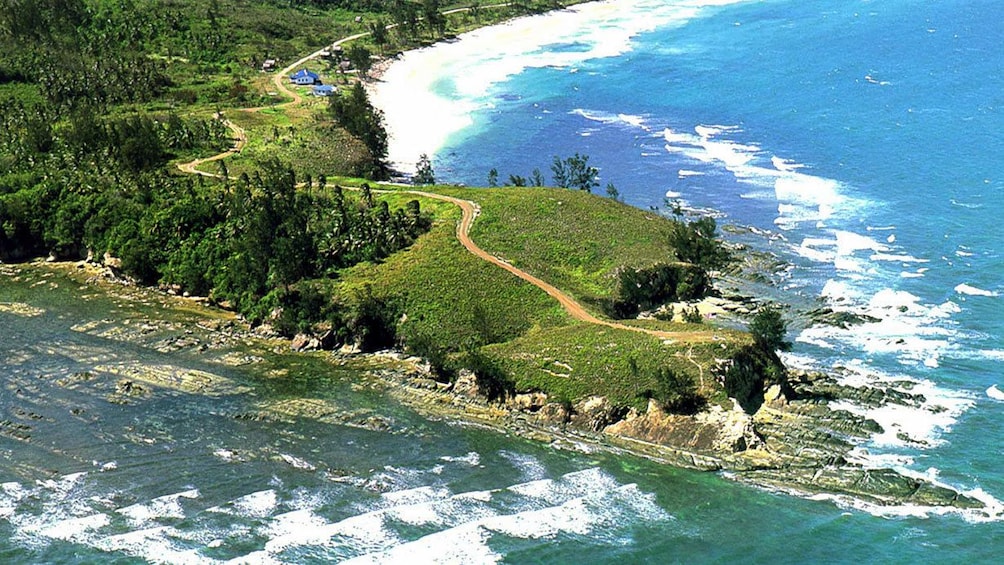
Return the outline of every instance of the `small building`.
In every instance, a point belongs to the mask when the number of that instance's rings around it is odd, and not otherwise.
[[[277,64],[275,59],[267,59],[262,63],[261,70],[264,72],[269,72],[274,70]]]
[[[306,69],[302,69],[290,76],[290,81],[295,84],[300,85],[311,85],[318,84],[321,82],[318,74]]]
[[[315,96],[325,97],[332,96],[336,91],[335,86],[331,85],[326,85],[321,84],[313,86],[312,93]]]

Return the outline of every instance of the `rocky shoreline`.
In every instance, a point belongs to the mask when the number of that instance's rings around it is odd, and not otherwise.
[[[895,404],[919,407],[924,398],[892,387],[846,386],[832,376],[815,373],[793,373],[787,395],[776,385],[766,391],[760,407],[750,416],[737,405],[730,410],[714,405],[695,415],[667,414],[653,401],[646,411],[618,408],[602,397],[590,397],[573,404],[556,402],[539,392],[512,395],[500,401],[490,401],[480,392],[475,375],[464,371],[452,384],[436,381],[423,360],[396,352],[360,355],[347,349],[302,354],[320,357],[331,368],[350,365],[375,377],[390,396],[428,417],[478,424],[561,448],[587,451],[596,449],[635,454],[678,467],[715,472],[752,485],[802,496],[826,495],[880,506],[903,505],[942,510],[989,511],[982,501],[930,481],[869,464],[854,451],[882,429],[879,423],[830,405],[840,401],[873,407]],[[156,319],[96,320],[76,325],[71,329],[165,353],[190,352],[204,357],[206,362],[224,367],[261,366],[269,353],[286,352],[312,344],[264,337],[231,316],[210,317],[198,302],[123,284],[87,265],[63,264],[43,268],[4,265],[1,274],[12,279],[38,269],[35,285],[59,285],[47,278],[59,271],[78,284],[81,293],[105,292],[116,300],[162,308],[194,307],[195,321]],[[169,366],[136,366],[107,372],[118,380],[107,386],[109,402],[134,402],[148,397],[151,388],[170,388],[198,394],[240,393],[244,389],[211,372],[176,372]],[[244,419],[279,419],[303,417],[385,431],[393,430],[394,423],[369,413],[342,413],[337,406],[285,402],[280,405],[262,404],[260,411],[232,415]],[[1,311],[20,316],[39,316],[45,311],[34,304],[0,303]],[[30,434],[11,425],[3,426],[11,437]]]
[[[399,400],[431,416],[457,418],[494,427],[516,435],[558,447],[583,450],[600,449],[627,452],[678,467],[715,472],[752,485],[802,496],[826,495],[849,498],[880,506],[908,505],[935,509],[984,510],[985,503],[949,488],[887,468],[875,468],[854,458],[852,451],[881,429],[878,423],[843,410],[832,409],[827,404],[839,400],[878,405],[889,403],[911,403],[912,399],[895,390],[840,385],[835,378],[821,374],[800,373],[792,379],[797,399],[787,399],[776,386],[767,391],[763,405],[752,417],[737,407],[726,411],[717,406],[692,416],[667,414],[653,401],[644,414],[631,410],[619,418],[616,409],[601,397],[590,397],[570,407],[549,401],[542,393],[518,394],[502,402],[489,403],[477,390],[472,376],[464,375],[452,387],[432,380],[418,368],[408,371],[377,371],[378,376],[397,385],[395,395]]]

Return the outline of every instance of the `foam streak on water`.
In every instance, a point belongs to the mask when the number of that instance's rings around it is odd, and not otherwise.
[[[386,492],[358,507],[359,512],[331,522],[322,515],[327,497],[322,489],[312,493],[287,491],[280,483],[207,508],[199,505],[200,490],[190,489],[117,508],[106,501],[121,494],[98,492],[99,486],[84,472],[28,487],[15,482],[2,484],[0,503],[19,540],[40,547],[58,539],[105,551],[133,556],[155,563],[294,563],[309,555],[361,563],[428,562],[456,563],[495,562],[503,558],[488,546],[497,537],[528,540],[552,539],[563,534],[592,537],[594,541],[614,543],[629,534],[631,522],[641,519],[653,524],[670,517],[655,504],[653,497],[630,484],[624,486],[599,468],[589,468],[553,478],[540,479],[482,491],[453,492],[448,488],[427,486]],[[443,456],[455,470],[463,470],[471,460],[480,460],[480,454],[471,452],[463,456]],[[259,544],[256,551],[235,555],[232,548]],[[531,470],[540,463],[521,457],[522,465]],[[24,505],[30,500],[43,500],[41,509]],[[398,469],[402,474],[422,473],[422,469]],[[356,488],[365,491],[369,482],[359,479]]]

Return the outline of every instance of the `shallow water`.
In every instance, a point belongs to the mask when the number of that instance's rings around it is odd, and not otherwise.
[[[3,345],[0,398],[0,559],[9,563],[158,562],[422,562],[479,563],[488,562],[583,563],[769,560],[783,563],[849,559],[970,559],[986,549],[978,540],[999,530],[996,525],[971,525],[959,517],[882,519],[835,505],[760,491],[712,474],[677,470],[630,456],[558,450],[481,428],[427,419],[394,401],[362,368],[338,368],[322,357],[273,352],[270,345],[223,342],[200,330],[193,315],[111,298],[57,277],[33,275],[19,283],[3,279],[0,301],[32,304],[45,313],[31,317],[0,311]],[[236,368],[214,361],[237,352],[262,360]],[[199,342],[166,354],[155,350],[179,336]],[[143,389],[121,394],[123,379]],[[946,531],[954,533],[951,545],[938,541]],[[358,425],[376,419],[382,424],[371,429]],[[157,325],[153,314],[171,323]]]
[[[991,2],[713,2],[641,2],[632,9],[599,10],[603,23],[558,26],[545,43],[513,43],[494,70],[482,54],[442,67],[432,82],[440,95],[461,100],[459,108],[481,108],[435,157],[438,178],[482,185],[491,166],[505,176],[549,168],[550,155],[587,154],[630,204],[662,207],[665,195],[724,213],[722,221],[759,226],[783,237],[767,245],[798,266],[782,285],[802,302],[821,302],[879,316],[884,322],[845,331],[811,328],[800,333],[792,363],[852,368],[845,379],[923,389],[928,402],[920,411],[875,414],[893,431],[864,446],[870,458],[998,499],[1004,498],[1004,475],[1000,468],[1004,404],[985,393],[1003,379],[998,361],[1004,356],[999,215],[1001,211],[1000,18],[1004,4]],[[169,313],[98,296],[65,282],[36,286],[0,279],[0,302],[27,302],[46,311],[35,318],[0,311],[0,560],[7,562],[204,562],[234,560],[298,563],[353,559],[366,562],[624,562],[991,562],[1004,550],[1001,522],[977,522],[974,516],[915,516],[916,508],[859,509],[845,501],[807,500],[750,488],[714,475],[675,470],[629,456],[561,451],[482,429],[426,419],[395,402],[361,370],[235,343],[163,353],[152,349],[174,330],[153,328],[139,346],[116,338],[122,319],[134,328]],[[139,381],[148,394],[124,397],[115,391],[123,378]],[[263,359],[237,368],[215,362],[227,354]],[[171,388],[135,380],[151,366]]]

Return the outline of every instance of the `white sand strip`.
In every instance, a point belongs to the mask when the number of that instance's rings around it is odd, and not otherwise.
[[[387,67],[379,81],[368,86],[372,104],[384,111],[390,144],[388,157],[392,167],[403,172],[413,172],[419,156],[424,153],[432,156],[456,133],[472,124],[471,112],[493,106],[492,86],[528,68],[545,67],[567,68],[573,72],[576,65],[591,59],[617,56],[629,51],[634,35],[670,24],[681,24],[694,17],[704,8],[735,3],[742,0],[684,0],[673,2],[662,0],[609,0],[574,6],[566,10],[512,20],[503,24],[479,29],[462,35],[457,41],[408,52]],[[575,49],[561,50],[556,47],[575,43]]]

